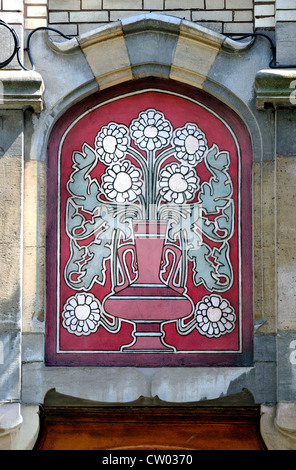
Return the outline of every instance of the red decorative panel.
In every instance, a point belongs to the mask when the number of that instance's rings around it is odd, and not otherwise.
[[[252,154],[249,135],[244,125],[235,113],[212,97],[192,88],[154,80],[146,80],[100,93],[78,104],[62,116],[52,132],[48,152],[47,285],[47,325],[46,362],[51,365],[189,366],[212,365],[248,365],[252,360],[251,171]]]

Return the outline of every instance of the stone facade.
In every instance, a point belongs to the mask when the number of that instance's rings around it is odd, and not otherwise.
[[[1,215],[0,238],[2,277],[0,288],[0,449],[32,449],[38,433],[38,408],[49,389],[56,388],[58,392],[98,401],[113,402],[129,402],[142,395],[172,402],[184,402],[216,398],[248,389],[262,408],[261,430],[268,449],[295,449],[296,413],[295,351],[296,347],[295,286],[295,184],[296,144],[294,136],[295,118],[296,58],[295,54],[296,2],[292,0],[261,1],[203,0],[190,1],[160,0],[129,1],[105,0],[0,0],[0,19],[14,27],[20,41],[19,61],[16,55],[0,72],[0,185]],[[53,126],[65,111],[88,95],[145,77],[155,77],[190,85],[214,96],[234,110],[246,124],[252,139],[253,155],[253,227],[254,365],[249,367],[153,368],[87,368],[45,367],[44,360],[46,307],[45,300],[46,190],[46,159],[47,145]],[[270,68],[271,46],[265,37],[248,38],[243,42],[228,36],[255,32],[272,38],[276,47],[275,68]],[[0,26],[1,62],[13,53],[13,44],[10,34]],[[29,46],[34,63],[34,71],[24,48],[28,34],[38,28],[46,25],[72,37],[68,40],[53,31],[35,31]]]

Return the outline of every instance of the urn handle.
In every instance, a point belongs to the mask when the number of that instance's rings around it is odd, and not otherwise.
[[[131,244],[123,244],[117,248],[117,278],[119,273],[118,272],[120,267],[120,273],[122,278],[122,282],[118,285],[118,279],[114,287],[115,293],[119,291],[130,285],[132,281],[136,278],[136,274],[135,274],[137,270],[136,265],[136,250],[135,245]],[[128,253],[131,253],[132,257],[131,262],[127,262],[126,258]]]
[[[181,293],[185,292],[184,291],[184,287],[179,285],[174,284],[175,277],[180,264],[180,262],[182,255],[182,250],[178,246],[171,244],[165,244],[163,252],[163,260],[161,270],[162,274],[168,271],[168,274],[165,281],[168,286]],[[169,258],[169,253],[173,254],[173,259],[171,262]]]

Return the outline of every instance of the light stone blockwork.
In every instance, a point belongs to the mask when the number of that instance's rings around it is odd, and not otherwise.
[[[104,40],[104,36],[105,28],[98,33],[94,33],[90,36],[82,36],[81,38],[80,45],[85,55],[87,61],[95,77],[97,77],[98,83],[102,90],[105,86],[111,86],[121,82],[132,78],[131,68],[126,45],[122,35],[122,26],[119,22],[112,25],[111,36],[110,33],[110,28],[108,28],[108,41]],[[95,45],[99,40],[101,45],[98,56],[98,51]],[[118,69],[114,75],[114,64],[118,64]],[[106,61],[104,57],[112,57],[112,61]],[[110,74],[112,73],[111,85],[109,80]]]
[[[279,289],[278,300],[278,326],[281,331],[296,330],[296,318],[295,314],[296,302],[295,281],[296,283],[296,246],[295,205],[296,194],[290,189],[295,187],[296,169],[296,156],[291,156],[287,157],[281,156],[277,158],[277,210],[278,230],[277,234],[278,246],[277,252],[279,269],[278,274]]]
[[[86,29],[82,27],[84,22],[88,21],[92,23],[101,22],[103,23],[115,21],[149,12],[173,16],[210,26],[211,23],[215,23],[214,29],[220,32],[232,33],[243,32],[252,32],[256,26],[257,17],[253,18],[253,5],[252,1],[246,2],[227,2],[219,0],[211,1],[200,0],[196,1],[188,0],[180,2],[175,0],[157,0],[129,1],[123,2],[115,0],[103,0],[102,2],[88,1],[83,1],[80,8],[78,2],[74,0],[62,3],[49,0],[48,6],[49,10],[49,25],[58,25],[61,31],[66,32],[66,22],[76,23],[80,32]],[[261,16],[266,17],[265,5],[261,5],[261,10],[258,21],[262,21]],[[70,17],[65,17],[64,13],[68,13]],[[271,26],[271,18],[267,26]],[[270,8],[270,1],[266,8]],[[60,12],[60,17],[57,13]]]
[[[46,223],[45,216],[46,212],[45,201],[45,163],[34,160],[25,161],[24,172],[23,232],[23,288],[27,295],[23,297],[22,308],[22,326],[24,331],[31,331],[34,324],[34,329],[42,327],[45,318],[44,311],[45,307],[44,302],[45,270],[44,260],[45,258],[45,231]]]

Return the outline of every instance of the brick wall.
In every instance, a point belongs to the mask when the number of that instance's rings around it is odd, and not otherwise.
[[[259,29],[273,29],[276,22],[296,22],[296,0],[61,0],[0,0],[0,18],[12,25],[24,25],[26,30],[31,30],[41,26],[50,25],[70,35],[82,34],[102,24],[124,18],[128,16],[151,12],[156,12],[162,14],[167,14],[183,18],[199,23],[221,33],[247,33]]]
[[[270,1],[260,0],[254,0],[254,17],[255,29],[275,28],[275,0]]]
[[[0,0],[0,18],[7,23],[13,25],[23,25],[23,20],[24,14],[23,16],[24,9],[23,4],[23,0]]]
[[[277,0],[276,5],[276,18],[277,22],[291,22],[296,21],[296,0]]]
[[[23,42],[24,16],[24,9],[23,0],[0,0],[0,19],[12,26],[16,32],[21,43]],[[7,28],[2,27],[0,30],[0,61],[4,61],[13,53],[14,49],[14,42],[10,33]],[[16,56],[14,58],[7,67],[7,68],[11,69],[16,68],[20,68]],[[21,59],[23,59],[23,50],[21,49],[19,53]]]
[[[47,6],[48,0],[24,0],[25,14],[25,29],[30,30],[43,26],[47,26],[48,20],[48,15]],[[64,2],[59,2],[62,3]]]
[[[53,26],[67,34],[81,34],[102,24],[124,18],[129,16],[152,12],[171,15],[194,21],[205,25],[216,31],[228,33],[237,32],[251,32],[254,28],[253,0],[123,0],[66,0],[62,1],[56,0],[48,0],[48,4],[49,24]]]
[[[61,0],[0,0],[1,19],[13,25],[24,23],[25,29],[31,30],[41,26],[50,25],[70,35],[82,34],[102,24],[124,18],[128,16],[151,12],[172,15],[199,23],[221,33],[246,33],[265,28],[271,29],[275,27],[275,21],[296,21],[296,0],[255,0]]]

